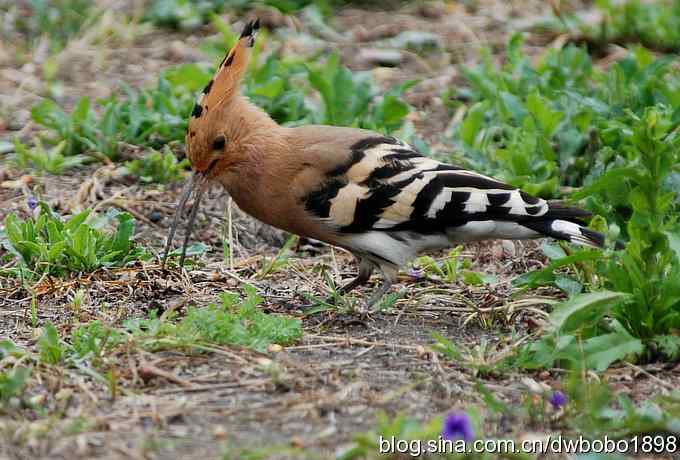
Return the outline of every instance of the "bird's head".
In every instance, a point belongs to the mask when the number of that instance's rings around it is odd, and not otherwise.
[[[240,126],[239,119],[242,115],[237,104],[240,98],[239,84],[246,70],[259,26],[259,19],[246,24],[237,42],[224,58],[217,69],[214,76],[206,86],[194,107],[188,125],[186,137],[187,155],[191,163],[194,173],[206,176],[214,176],[215,172],[225,168],[233,161],[229,154],[233,149]]]
[[[223,173],[239,161],[239,141],[243,132],[248,131],[250,122],[247,115],[250,105],[244,103],[239,91],[239,84],[248,64],[256,33],[259,28],[259,19],[246,24],[237,42],[224,58],[212,78],[203,91],[194,107],[188,125],[186,137],[187,155],[191,163],[193,172],[181,195],[167,241],[163,261],[167,258],[179,219],[192,193],[195,192],[194,204],[189,220],[180,262],[180,267],[184,260],[186,249],[202,195],[209,180]]]

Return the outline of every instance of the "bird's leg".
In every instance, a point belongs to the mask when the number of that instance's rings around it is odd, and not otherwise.
[[[374,269],[374,265],[365,259],[358,259],[359,265],[358,270],[358,274],[355,278],[338,289],[339,294],[343,295],[348,293],[357,287],[365,284],[369,279]]]
[[[371,308],[382,299],[384,295],[388,292],[395,281],[396,281],[398,273],[398,268],[393,266],[380,266],[380,269],[384,278],[383,282],[374,292],[364,307],[360,309],[360,313],[364,314],[368,313]]]
[[[364,285],[369,279],[374,269],[374,265],[370,262],[368,260],[357,257],[358,264],[359,264],[357,276],[349,282],[337,289],[336,294],[342,296],[359,286]],[[326,303],[333,304],[335,303],[335,294],[326,299]]]

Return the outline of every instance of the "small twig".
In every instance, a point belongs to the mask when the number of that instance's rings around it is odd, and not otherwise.
[[[624,362],[625,365],[630,368],[643,374],[668,390],[673,391],[676,389],[674,386],[657,377],[644,369],[634,364],[628,362]]]
[[[194,386],[188,381],[179,377],[177,375],[159,368],[149,363],[145,363],[139,367],[138,372],[144,374],[161,377],[167,380],[178,384],[186,388],[190,388]]]
[[[348,344],[357,345],[375,346],[396,348],[416,351],[418,346],[404,345],[379,341],[370,341],[361,339],[357,339],[349,337],[330,336],[326,336],[311,334],[307,334],[306,338],[324,341],[332,341],[338,343],[344,342]]]

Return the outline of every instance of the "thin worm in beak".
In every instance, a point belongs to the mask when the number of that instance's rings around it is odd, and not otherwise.
[[[179,221],[179,219],[194,188],[196,181],[196,174],[192,174],[187,181],[182,191],[176,210],[166,243],[162,260],[162,267],[164,268],[176,231]]]

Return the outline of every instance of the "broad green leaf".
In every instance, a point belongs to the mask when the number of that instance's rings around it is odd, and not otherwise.
[[[631,336],[624,332],[616,332],[591,338],[583,342],[583,350],[586,360],[586,364],[588,368],[592,368],[598,371],[604,371],[614,362],[622,359],[631,354],[640,354],[644,349],[640,340]]]
[[[51,244],[49,250],[47,254],[47,260],[51,263],[55,263],[59,258],[62,254],[65,249],[66,243],[65,241],[59,241],[59,242]]]
[[[131,245],[133,235],[135,226],[133,218],[127,213],[122,213],[117,215],[118,225],[111,248],[114,251],[127,252]]]
[[[591,293],[581,294],[557,306],[550,316],[550,323],[554,331],[560,331],[564,333],[575,331],[581,327],[590,325],[596,322],[614,306],[630,299],[630,294],[603,290]]]
[[[64,231],[71,232],[75,230],[84,223],[87,218],[90,214],[91,210],[87,209],[69,219],[64,226]]]
[[[22,231],[21,230],[18,217],[14,213],[10,213],[4,220],[5,226],[5,230],[8,239],[10,243],[14,246],[20,243],[23,239]]]
[[[667,238],[670,249],[674,252],[676,260],[680,263],[680,229],[675,231],[668,231],[664,232]]]
[[[38,341],[38,348],[41,360],[49,364],[58,364],[61,360],[63,355],[63,351],[58,333],[55,327],[51,322],[47,322],[43,329],[43,333]]]
[[[563,117],[563,113],[553,110],[549,106],[550,102],[539,94],[538,91],[532,91],[527,98],[527,110],[533,117],[543,131],[548,137],[552,136],[559,123]]]
[[[559,245],[555,244],[544,244],[542,248],[543,252],[549,259],[554,260],[558,260],[567,257],[567,256],[563,249]]]
[[[54,102],[54,101],[46,99],[32,108],[31,114],[34,121],[44,126],[58,130],[64,127],[68,122],[68,118],[64,111]]]
[[[579,282],[571,277],[559,275],[555,279],[555,285],[563,291],[570,297],[580,294],[583,290],[583,285]]]
[[[464,143],[471,147],[475,146],[475,140],[482,127],[485,115],[488,109],[488,104],[484,102],[476,103],[469,109],[465,118],[461,124],[460,131],[460,136]]]
[[[516,123],[521,124],[524,119],[527,115],[527,111],[519,98],[513,94],[505,91],[501,91],[498,101],[501,111],[507,118],[515,121]]]
[[[81,97],[76,104],[76,105],[71,116],[72,120],[77,123],[82,123],[86,121],[89,117],[90,111],[90,101],[88,97]]]

